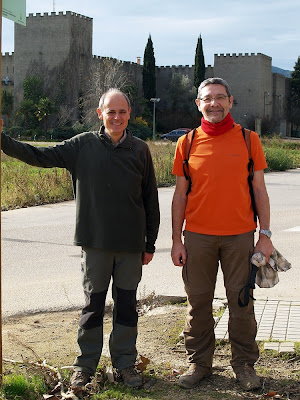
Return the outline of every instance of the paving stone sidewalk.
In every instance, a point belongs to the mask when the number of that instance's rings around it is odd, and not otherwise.
[[[268,300],[256,300],[254,304],[255,313],[258,329],[256,340],[271,340],[281,342],[300,342],[300,301]],[[225,311],[220,319],[217,323],[215,329],[215,334],[217,339],[228,339],[228,325],[229,311],[227,306]]]

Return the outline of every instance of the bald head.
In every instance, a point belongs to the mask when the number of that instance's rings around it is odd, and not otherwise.
[[[127,103],[129,110],[131,107],[130,100],[126,94],[120,90],[116,88],[110,88],[109,90],[104,93],[103,94],[100,99],[99,103],[99,107],[102,111],[106,100],[106,98],[111,96],[112,95],[120,95],[124,97]]]
[[[126,95],[122,92],[116,89],[107,92],[101,97],[99,107],[97,110],[98,115],[100,120],[102,120],[105,128],[105,132],[110,136],[116,144],[122,136],[124,131],[127,127],[130,117],[131,109],[129,105],[129,101]]]

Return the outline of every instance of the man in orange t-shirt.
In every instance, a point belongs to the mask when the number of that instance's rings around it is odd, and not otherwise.
[[[183,169],[186,135],[180,138],[177,145],[172,173],[176,175],[176,185],[172,205],[172,235],[173,243],[171,255],[174,265],[183,267],[183,278],[188,299],[188,312],[184,331],[189,370],[179,378],[179,385],[185,388],[192,388],[198,385],[201,379],[210,375],[212,370],[212,362],[215,345],[214,320],[212,313],[212,305],[219,261],[223,272],[230,317],[228,327],[232,353],[231,364],[236,378],[245,390],[250,390],[260,387],[260,380],[253,369],[259,355],[258,348],[255,340],[257,329],[252,298],[247,307],[241,308],[238,304],[239,290],[249,282],[251,267],[250,258],[254,250],[254,234],[256,227],[249,191],[247,166],[249,160],[247,147],[243,136],[241,126],[234,122],[229,112],[232,107],[233,99],[227,82],[220,78],[209,78],[200,84],[196,101],[199,110],[202,114],[201,126],[197,128],[192,144],[189,159],[189,173],[192,183],[191,192],[186,196],[189,183],[184,176]],[[262,147],[258,135],[251,131],[251,153],[254,163],[253,188],[260,229],[259,239],[255,247],[255,252],[261,251],[268,259],[273,250],[270,228],[270,211],[269,200],[264,181],[264,170],[267,166]],[[185,221],[184,245],[182,239],[182,230]]]

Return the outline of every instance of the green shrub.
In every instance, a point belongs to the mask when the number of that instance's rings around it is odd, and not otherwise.
[[[142,121],[136,121],[130,122],[128,126],[129,130],[133,133],[133,135],[143,140],[146,140],[152,137],[152,130],[146,125],[144,120]]]
[[[69,139],[76,135],[76,131],[72,128],[74,127],[67,127],[63,128],[56,128],[48,132],[48,136],[47,134],[48,139],[50,139],[54,141],[61,141]]]
[[[13,126],[9,128],[4,127],[4,132],[13,138],[17,138],[23,136],[26,131],[26,129],[20,126]]]
[[[268,170],[275,171],[283,171],[289,169],[295,168],[295,163],[294,159],[290,153],[286,150],[282,148],[269,147],[264,149],[267,163],[268,165]]]
[[[89,131],[88,126],[85,124],[81,123],[78,121],[77,121],[73,124],[72,128],[74,132],[75,135],[76,133],[76,135],[81,133]]]
[[[6,396],[11,396],[9,397],[15,398],[18,396],[24,396],[28,388],[28,385],[26,380],[24,376],[22,375],[7,375],[9,376],[4,376],[3,381],[3,390]],[[20,397],[23,398],[25,397]]]
[[[36,375],[32,375],[26,376],[19,374],[11,374],[9,375],[4,375],[3,380],[3,386],[2,388],[5,395],[5,399],[10,400],[10,399],[15,400],[19,399],[26,400],[33,400],[39,398],[39,396],[47,391],[47,387],[44,380],[42,376]]]
[[[139,124],[146,126],[148,126],[148,124],[146,120],[142,118],[144,117],[141,116],[137,117],[131,122]]]
[[[300,150],[300,141],[296,140],[293,140],[283,139],[279,136],[274,136],[270,138],[262,137],[261,140],[263,146],[270,147],[282,148],[292,150]]]
[[[31,375],[28,379],[29,387],[29,391],[35,395],[30,397],[31,398],[33,399],[38,398],[36,395],[42,395],[40,394],[46,393],[48,389],[43,376],[39,376],[38,374],[34,375]]]

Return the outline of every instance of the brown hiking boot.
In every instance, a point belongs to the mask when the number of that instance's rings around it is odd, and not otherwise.
[[[212,373],[211,368],[207,368],[196,364],[197,363],[191,363],[189,367],[188,371],[182,375],[180,377],[178,381],[178,385],[184,388],[189,389],[196,387],[200,382],[203,378],[209,377]]]
[[[257,389],[261,387],[261,381],[259,377],[257,376],[253,366],[247,365],[247,364],[243,367],[235,367],[233,373],[235,378],[246,391]]]
[[[142,374],[138,372],[134,366],[130,366],[130,367],[123,369],[119,371],[118,372],[125,385],[131,387],[137,388],[142,386],[143,382]]]
[[[82,388],[90,381],[91,377],[91,375],[87,373],[80,371],[75,371],[72,376],[70,380],[70,385],[71,389],[75,389]]]

